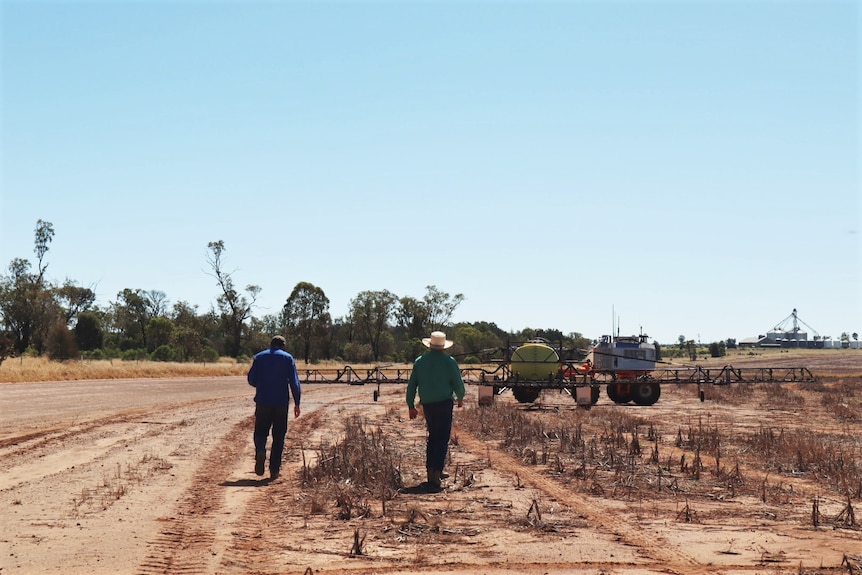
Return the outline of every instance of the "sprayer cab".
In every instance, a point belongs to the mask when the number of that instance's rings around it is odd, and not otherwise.
[[[604,335],[590,351],[587,358],[592,365],[593,373],[610,375],[615,379],[633,379],[649,374],[655,369],[656,359],[656,349],[654,344],[647,341],[648,336],[644,334],[636,336],[614,336]]]

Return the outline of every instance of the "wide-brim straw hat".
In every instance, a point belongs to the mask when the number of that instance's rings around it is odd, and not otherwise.
[[[423,344],[433,350],[442,350],[450,348],[455,343],[451,340],[447,340],[444,332],[440,331],[435,331],[431,333],[431,337],[422,339]]]

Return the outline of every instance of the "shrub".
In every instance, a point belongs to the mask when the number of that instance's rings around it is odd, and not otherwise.
[[[101,322],[99,318],[95,313],[89,312],[82,312],[78,317],[74,332],[75,340],[80,350],[85,351],[93,350],[102,347],[104,340],[104,334],[101,327]]]
[[[14,343],[14,339],[8,335],[4,333],[0,333],[0,365],[8,357],[12,356],[15,350]]]
[[[149,356],[148,355],[145,349],[130,349],[123,351],[120,357],[124,361],[136,361],[147,360]]]
[[[104,351],[100,349],[91,350],[82,352],[82,358],[89,360],[102,360],[106,359],[106,355]]]
[[[161,345],[154,350],[150,357],[154,361],[168,362],[175,361],[182,361],[182,354],[180,350],[177,350],[168,345]]]
[[[104,355],[104,359],[118,359],[122,357],[123,352],[119,349],[115,347],[103,347],[102,351]]]
[[[61,361],[77,357],[78,351],[74,336],[66,326],[62,324],[56,324],[49,332],[47,340],[46,350],[49,358],[53,360],[57,360]]]
[[[217,362],[219,358],[219,354],[214,348],[210,346],[205,346],[199,355],[199,359],[204,362],[209,363],[213,363]]]
[[[720,342],[712,342],[709,347],[710,356],[714,358],[723,357],[726,355],[726,347],[724,341]]]
[[[368,344],[362,344],[351,342],[346,344],[344,350],[344,354],[347,360],[351,362],[366,363],[372,362],[374,357],[372,347]]]

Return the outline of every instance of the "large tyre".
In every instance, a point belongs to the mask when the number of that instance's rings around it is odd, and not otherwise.
[[[513,387],[512,392],[515,399],[520,403],[533,403],[538,399],[541,390],[540,388],[526,387]]]
[[[607,395],[614,403],[621,404],[627,403],[632,400],[631,386],[628,384],[609,383],[607,386]]]
[[[643,382],[632,385],[632,399],[637,405],[644,406],[649,406],[655,404],[658,400],[661,393],[661,389],[658,382]]]

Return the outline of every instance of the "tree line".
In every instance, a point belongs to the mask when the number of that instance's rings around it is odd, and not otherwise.
[[[225,270],[226,245],[221,240],[208,243],[206,260],[214,282],[214,302],[204,311],[186,301],[171,302],[163,291],[134,288],[123,289],[106,306],[97,305],[94,290],[67,279],[61,284],[47,278],[47,254],[55,234],[52,223],[39,219],[34,234],[35,263],[25,258],[14,258],[0,278],[0,363],[7,357],[28,354],[62,361],[75,358],[213,362],[223,355],[243,361],[267,346],[273,334],[283,334],[293,355],[309,364],[326,359],[357,363],[380,362],[410,362],[425,350],[420,340],[434,330],[443,329],[456,342],[451,351],[465,363],[486,362],[498,356],[500,350],[510,342],[542,338],[566,349],[586,349],[592,342],[578,333],[563,334],[560,330],[527,328],[510,333],[488,321],[452,323],[452,316],[465,297],[460,293],[452,295],[430,284],[422,297],[400,296],[385,290],[363,290],[350,300],[346,316],[333,318],[329,312],[330,302],[323,289],[303,280],[294,285],[279,313],[254,316],[255,304],[262,288],[254,284],[238,288],[231,273]]]

